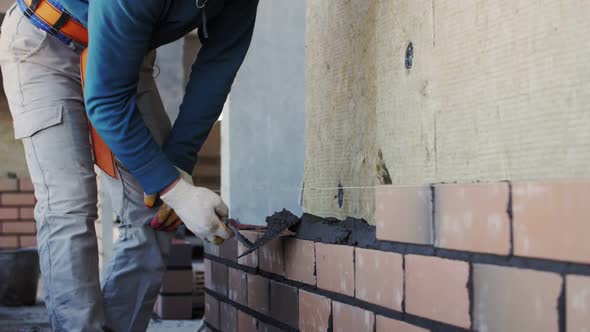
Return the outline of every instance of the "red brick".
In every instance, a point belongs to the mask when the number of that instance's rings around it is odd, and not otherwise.
[[[164,275],[160,291],[162,293],[191,293],[193,285],[193,275],[192,270],[186,269],[184,270],[167,270]]]
[[[22,248],[36,247],[37,245],[37,240],[36,236],[19,236],[19,246]]]
[[[238,263],[244,265],[254,268],[258,268],[258,250],[257,250],[245,256],[238,259]],[[241,234],[253,243],[262,236],[263,233],[258,231],[241,231]],[[238,256],[247,250],[245,246],[238,241]]]
[[[473,277],[474,287],[474,329],[478,331],[499,331],[540,332],[558,331],[558,298],[561,292],[562,278],[559,274],[516,268],[475,264]]]
[[[0,191],[6,192],[7,191],[16,191],[18,187],[18,183],[17,179],[0,179]]]
[[[429,330],[416,326],[400,321],[388,318],[383,316],[377,315],[376,318],[376,332],[428,332]]]
[[[0,201],[2,205],[11,206],[34,206],[35,202],[34,194],[30,193],[4,193],[0,195]]]
[[[354,297],[354,247],[349,246],[315,243],[316,253],[317,286],[320,288]]]
[[[190,295],[174,296],[176,295],[158,295],[155,305],[154,310],[159,317],[163,319],[174,319],[178,320],[191,319],[192,317],[192,296]]]
[[[261,321],[259,322],[258,323],[258,332],[282,332],[284,331],[272,325],[267,324]]]
[[[468,283],[469,275],[469,265],[465,262],[409,254],[406,258],[406,311],[413,314],[465,328],[470,328]]]
[[[294,280],[316,286],[315,265],[315,247],[312,241],[301,240],[293,238],[287,238],[283,241],[285,248],[285,272],[288,279]]]
[[[257,332],[257,320],[253,317],[243,312],[238,310],[237,316],[238,318],[238,332]]]
[[[237,321],[237,309],[229,304],[224,302],[219,302],[219,320],[220,330],[226,332],[233,332],[237,331],[238,322]]]
[[[509,184],[501,181],[500,183],[478,184],[447,184],[435,186],[435,214],[436,246],[451,249],[499,254],[504,255],[510,253],[510,220],[508,212],[509,208]]]
[[[301,290],[299,292],[299,329],[303,332],[324,331],[328,331],[330,322],[331,306],[331,300],[328,298]]]
[[[247,278],[248,288],[247,302],[249,307],[259,312],[263,313],[267,313],[269,309],[269,280],[260,276],[248,274]]]
[[[32,183],[31,179],[20,179],[19,182],[19,190],[22,191],[27,192],[25,191],[32,192],[34,191],[34,187]]]
[[[228,293],[228,266],[214,261],[211,261],[211,279],[213,286],[213,290],[218,293],[227,297]]]
[[[265,245],[259,249],[259,268],[262,270],[283,276],[284,272],[283,243],[283,240],[280,236]]]
[[[16,235],[10,236],[0,235],[0,248],[6,249],[13,248],[17,248],[19,244],[18,243],[18,238]]]
[[[355,279],[356,297],[364,301],[380,305],[395,310],[401,311],[402,307],[404,283],[403,268],[403,257],[399,254],[359,248],[355,248]]]
[[[590,195],[590,182],[585,181],[577,182],[519,182],[513,184],[513,202],[514,250],[516,255],[590,263],[590,224],[587,219],[590,214],[590,205],[587,200]]]
[[[18,208],[0,208],[0,220],[14,220],[18,219]]]
[[[375,191],[375,205],[376,235],[378,239],[383,240],[414,243],[425,244],[432,244],[432,198],[430,186],[399,186],[387,185],[385,186],[378,186]]]
[[[36,226],[34,222],[17,221],[15,222],[2,222],[2,233],[7,234],[36,234]]]
[[[228,277],[228,285],[229,289],[228,292],[228,296],[231,300],[243,305],[247,305],[247,273],[230,267]]]
[[[205,287],[208,289],[213,290],[212,273],[212,267],[211,260],[207,259],[204,259],[204,277]]]
[[[34,219],[34,208],[28,208],[22,207],[20,208],[19,209],[19,218],[22,219]]]
[[[275,281],[271,281],[270,290],[270,316],[294,328],[297,328],[299,319],[298,289]]]
[[[223,242],[223,244],[219,246],[219,256],[225,259],[235,262],[237,262],[237,243],[238,243],[235,237],[230,239]]]
[[[371,312],[363,309],[334,301],[332,302],[333,316],[333,323],[334,331],[348,331],[352,332],[361,331],[374,331],[375,315]]]
[[[566,278],[566,302],[567,331],[585,331],[590,325],[590,277],[586,276],[577,276],[571,275]]]
[[[257,332],[257,325],[256,318],[253,317],[242,311],[238,310],[238,331],[241,332]]]
[[[211,296],[205,293],[205,313],[204,317],[205,321],[214,327],[219,329],[220,316],[219,307],[219,301]]]

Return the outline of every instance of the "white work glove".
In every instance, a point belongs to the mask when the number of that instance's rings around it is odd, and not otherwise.
[[[182,220],[186,227],[196,235],[214,244],[219,245],[225,240],[231,238],[234,234],[220,221],[228,216],[228,208],[219,195],[206,188],[194,186],[181,177],[177,183],[165,193],[159,197],[164,203],[174,210],[178,217]]]

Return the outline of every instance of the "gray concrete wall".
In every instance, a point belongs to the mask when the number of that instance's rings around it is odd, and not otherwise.
[[[297,214],[301,213],[299,202],[300,188],[302,184],[305,144],[305,1],[263,0],[259,4],[257,21],[251,48],[234,84],[224,112],[222,124],[222,196],[229,203],[231,216],[244,223],[261,224],[267,216],[278,210],[286,208]]]

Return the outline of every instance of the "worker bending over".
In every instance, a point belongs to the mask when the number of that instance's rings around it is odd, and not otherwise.
[[[22,140],[37,202],[35,214],[40,262],[48,312],[53,331],[146,331],[163,275],[171,237],[180,217],[191,230],[201,237],[217,244],[233,235],[220,222],[228,214],[227,207],[218,195],[207,189],[196,187],[185,176],[193,170],[198,152],[221,111],[237,72],[248,50],[254,27],[258,0],[17,0],[4,19],[0,41],[0,63],[16,137]],[[184,36],[197,28],[202,45],[192,69],[178,118],[171,129],[153,78],[154,49]],[[119,238],[104,276],[103,285],[99,284],[97,244],[94,227],[97,216],[97,191],[93,161],[99,165],[105,178],[103,190],[109,193],[116,213],[121,221]],[[158,194],[164,204],[156,205]]]

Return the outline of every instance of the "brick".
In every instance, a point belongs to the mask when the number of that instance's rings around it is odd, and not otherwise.
[[[388,185],[384,186],[378,186],[375,191],[375,205],[376,235],[378,239],[383,240],[414,243],[425,244],[432,244],[432,196],[430,187],[426,186],[399,186]]]
[[[282,330],[278,328],[268,324],[261,322],[259,322],[258,325],[258,332],[283,332]]]
[[[376,318],[376,332],[393,332],[391,331],[400,332],[428,332],[429,330],[416,326],[400,321],[388,318],[383,316],[377,315]]]
[[[301,290],[299,292],[299,328],[301,332],[324,331],[328,331],[330,323],[331,305],[331,299],[322,296]]]
[[[508,213],[509,209],[509,184],[501,181],[500,183],[478,184],[447,184],[435,186],[435,216],[436,246],[450,249],[490,253],[504,255],[510,253],[510,218]]]
[[[220,330],[224,332],[233,332],[237,331],[237,309],[229,304],[224,302],[220,302],[219,307],[220,312],[219,313],[219,318]]]
[[[184,268],[192,268],[192,245],[186,242],[178,240],[179,241],[173,241],[171,247],[170,252],[167,263],[167,267]]]
[[[0,201],[2,205],[9,206],[34,206],[35,200],[34,194],[30,193],[4,193],[0,195]]]
[[[174,319],[178,320],[191,319],[192,317],[192,295],[173,296],[175,295],[158,295],[154,308],[155,313],[162,319]]]
[[[31,179],[21,179],[17,182],[19,182],[19,191],[29,192],[33,192],[34,191],[34,187],[32,183]]]
[[[36,234],[36,226],[35,222],[27,221],[17,221],[15,222],[2,222],[2,233],[7,234]]]
[[[228,267],[220,263],[212,261],[211,264],[211,281],[213,285],[213,290],[218,293],[227,296],[228,294]]]
[[[374,331],[375,316],[372,312],[346,304],[334,301],[332,302],[333,322],[334,331]]]
[[[254,268],[258,268],[258,256],[259,254],[257,250],[245,256],[238,259],[238,263],[244,265]],[[241,234],[253,243],[261,237],[263,233],[256,231],[242,231]],[[238,255],[240,255],[248,249],[245,246],[238,242]]]
[[[566,314],[567,320],[566,324],[568,332],[587,331],[588,327],[590,327],[590,277],[584,276],[576,276],[570,275],[566,277]]]
[[[218,329],[220,328],[219,324],[220,320],[219,310],[219,301],[208,294],[205,294],[205,311],[204,318],[207,323]]]
[[[283,240],[280,236],[265,245],[259,249],[259,267],[261,270],[269,272],[280,275],[284,275],[284,268],[283,245]]]
[[[414,255],[406,255],[406,311],[413,314],[465,328],[470,328],[468,284],[469,274],[469,265],[465,262],[443,259],[436,257],[430,257]]]
[[[220,246],[214,244],[207,241],[203,241],[204,252],[207,254],[218,257],[220,256]]]
[[[273,281],[271,281],[270,288],[270,315],[274,318],[295,328],[297,328],[299,319],[299,306],[298,289],[296,288]]]
[[[403,258],[400,254],[357,248],[355,250],[355,281],[356,297],[364,301],[380,305],[395,310],[401,311],[403,298],[404,284]]]
[[[514,268],[489,265],[475,264],[473,277],[474,287],[474,329],[481,331],[508,331],[531,332],[558,331],[558,298],[561,292],[562,280],[559,274]]]
[[[316,255],[317,285],[320,288],[354,297],[354,260],[353,262],[354,247],[319,243],[315,243]]]
[[[315,286],[316,285],[315,266],[315,247],[312,241],[301,240],[293,238],[285,238],[283,243],[285,247],[285,273],[287,278]]]
[[[235,262],[237,262],[237,241],[235,237],[225,241],[224,242],[223,244],[219,246],[219,256],[225,259]]]
[[[238,332],[257,332],[257,320],[253,317],[243,312],[238,310],[237,316],[238,322]]]
[[[34,208],[33,208],[22,207],[18,209],[19,211],[19,218],[25,220],[30,220],[35,218],[34,215]]]
[[[590,195],[590,182],[586,181],[578,182],[519,182],[513,184],[513,202],[514,250],[517,255],[570,261],[590,263],[590,224],[587,219],[590,214],[590,205],[587,200]]]
[[[160,291],[162,293],[192,293],[193,279],[193,274],[192,269],[186,269],[184,270],[167,270],[164,275]]]
[[[22,249],[23,248],[37,247],[37,240],[36,236],[21,236],[23,235],[19,236],[19,245]]]
[[[18,242],[18,237],[15,235],[10,236],[0,235],[0,248],[5,249],[14,248],[18,247],[19,243]]]
[[[18,183],[17,179],[0,179],[0,191],[4,192],[15,191],[18,189]]]
[[[18,219],[18,208],[0,208],[0,220],[14,220]]]
[[[208,289],[213,290],[212,273],[212,264],[211,260],[207,259],[204,259],[204,277],[205,287]]]
[[[263,313],[267,313],[269,309],[269,280],[265,278],[256,275],[248,274],[247,278],[248,290],[247,301],[249,307],[259,312]]]
[[[230,267],[228,270],[228,296],[231,300],[243,305],[247,305],[247,273]]]

